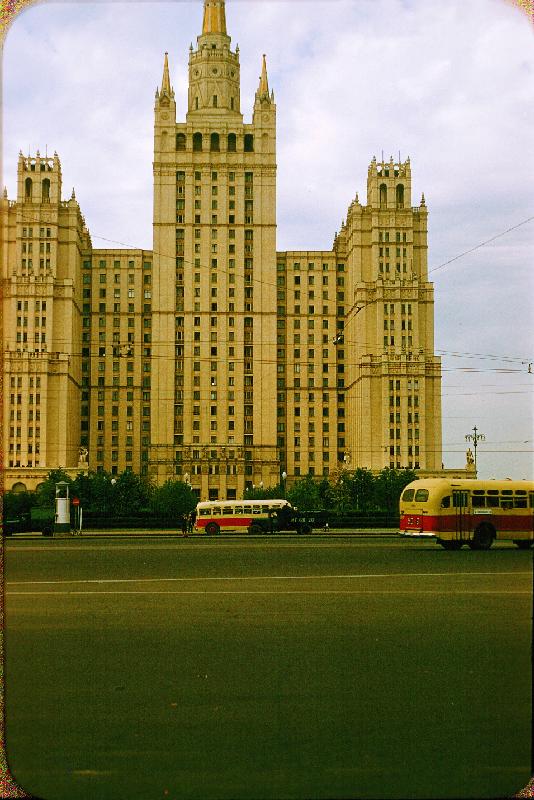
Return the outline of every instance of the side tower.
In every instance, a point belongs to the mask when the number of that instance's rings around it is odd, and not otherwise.
[[[279,474],[276,440],[276,266],[276,109],[269,88],[264,57],[251,125],[243,122],[240,106],[240,72],[238,47],[233,52],[227,31],[224,0],[205,0],[202,32],[189,56],[188,108],[185,122],[176,123],[176,107],[166,54],[161,88],[156,91],[154,158],[154,246],[152,324],[151,439],[149,470],[158,483],[174,475],[185,477],[202,498],[239,497],[247,486],[277,483]]]
[[[411,206],[411,162],[377,162],[374,157],[368,170],[366,207],[356,200],[350,206],[346,224],[334,244],[339,254],[346,256],[349,304],[344,332],[344,342],[348,363],[346,399],[349,422],[349,452],[352,464],[373,469],[407,467],[424,470],[441,469],[441,363],[434,353],[433,285],[428,281],[427,252],[427,211],[424,195],[419,206]]]
[[[7,489],[16,480],[30,490],[49,469],[58,467],[75,468],[79,463],[81,379],[81,262],[83,253],[89,251],[91,243],[73,190],[71,200],[61,201],[61,168],[58,156],[42,157],[38,151],[35,157],[19,155],[17,200],[10,203],[5,192],[3,197],[2,252],[4,367],[4,446]]]

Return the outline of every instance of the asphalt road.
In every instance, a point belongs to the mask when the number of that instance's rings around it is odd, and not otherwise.
[[[433,543],[365,538],[157,539],[82,539],[8,541],[5,552],[5,649],[7,757],[11,771],[22,787],[45,800],[227,799],[338,798],[457,798],[508,797],[524,787],[531,775],[532,554],[504,544],[487,552],[446,552]]]

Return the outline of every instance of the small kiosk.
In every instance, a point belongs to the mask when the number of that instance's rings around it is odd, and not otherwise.
[[[55,501],[54,533],[63,532],[70,532],[71,528],[70,515],[70,508],[69,487],[66,482],[60,482],[56,484]]]

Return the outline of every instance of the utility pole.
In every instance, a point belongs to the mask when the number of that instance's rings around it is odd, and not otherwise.
[[[474,426],[472,434],[467,434],[465,437],[466,441],[473,443],[474,451],[474,458],[475,474],[477,474],[477,446],[479,441],[485,441],[486,437],[484,434],[478,432],[477,426]]]

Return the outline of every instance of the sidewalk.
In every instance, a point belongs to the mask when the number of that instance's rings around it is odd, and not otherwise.
[[[76,540],[81,539],[115,537],[129,538],[136,537],[169,537],[183,539],[198,540],[238,539],[248,538],[257,540],[274,537],[280,538],[295,537],[310,538],[319,537],[334,538],[338,536],[351,536],[374,537],[378,536],[397,537],[399,532],[395,529],[331,529],[327,532],[320,528],[308,534],[298,534],[294,532],[287,532],[275,534],[257,534],[253,535],[231,534],[222,534],[211,536],[190,533],[185,537],[180,530],[166,529],[87,529],[79,533],[56,533],[51,536],[43,536],[41,532],[29,532],[10,534],[5,540],[36,538],[45,540],[72,539]]]

